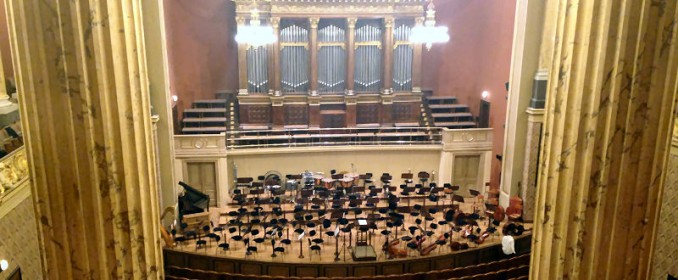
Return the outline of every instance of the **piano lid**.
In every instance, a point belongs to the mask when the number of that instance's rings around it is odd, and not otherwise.
[[[179,184],[184,188],[185,192],[180,198],[184,203],[186,208],[190,209],[191,208],[209,209],[209,199],[210,201],[209,195],[205,194],[198,190],[185,183],[180,181]]]

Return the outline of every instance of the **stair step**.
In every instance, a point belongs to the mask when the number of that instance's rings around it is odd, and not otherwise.
[[[185,123],[192,123],[211,122],[226,122],[227,120],[227,118],[223,117],[206,117],[202,118],[184,118],[183,121]]]
[[[182,132],[187,133],[198,133],[196,132],[203,133],[218,133],[227,131],[225,126],[217,126],[215,127],[186,127],[182,128]]]
[[[449,104],[455,104],[457,103],[457,99],[456,97],[442,96],[430,96],[432,97],[427,97],[427,100],[430,105]]]
[[[429,100],[447,100],[451,99],[456,100],[456,97],[448,96],[430,96],[426,98]]]
[[[430,115],[434,118],[448,118],[453,117],[457,118],[462,117],[472,117],[472,114],[468,112],[459,112],[457,113],[433,113]]]
[[[189,108],[184,110],[185,113],[225,113],[227,109],[223,108]]]
[[[196,104],[198,103],[207,104],[225,104],[226,100],[224,99],[209,99],[207,100],[197,100],[192,103]]]
[[[436,122],[435,125],[437,127],[441,127],[460,128],[468,128],[475,127],[478,125],[474,122]]]
[[[433,104],[429,105],[430,110],[431,109],[461,109],[468,108],[468,105],[464,104]]]

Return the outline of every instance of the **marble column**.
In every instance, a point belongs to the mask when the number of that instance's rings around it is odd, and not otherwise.
[[[276,40],[269,49],[269,57],[271,57],[274,63],[269,63],[269,77],[273,77],[273,83],[271,87],[276,94],[279,94],[276,92],[282,91],[281,81],[280,60],[280,40],[279,36],[280,18],[278,17],[272,17],[270,20]]]
[[[535,206],[535,202],[537,190],[538,166],[541,143],[541,138],[543,126],[543,121],[544,109],[527,108],[528,115],[526,136],[525,140],[524,165],[520,188],[520,196],[523,200],[523,220],[530,223],[534,220]]]
[[[659,196],[662,192],[671,131],[672,115],[678,84],[677,1],[628,0],[612,1],[592,0],[586,1],[564,0],[559,2],[554,37],[553,60],[550,66],[538,189],[530,279],[648,279],[659,206]]]
[[[318,43],[318,26],[320,19],[316,17],[309,19],[310,27],[310,63],[310,69],[311,77],[310,90],[312,94],[316,93],[318,89],[318,50],[319,52]]]
[[[5,78],[4,69],[2,65],[0,65],[0,127],[3,127],[12,123],[18,121],[19,117],[18,107],[16,103],[11,102],[6,87],[6,82]]]
[[[16,1],[6,0],[10,40],[20,101],[21,115],[29,161],[33,197],[38,224],[39,239],[45,279],[162,279],[162,263],[154,145],[153,141],[145,45],[142,28],[142,10],[139,1],[122,0],[118,1],[89,0],[57,1],[26,0]]]
[[[528,130],[528,114],[526,114],[532,94],[534,73],[539,69],[538,62],[542,36],[542,29],[547,18],[546,11],[547,1],[522,0],[517,2],[515,19],[516,23],[513,38],[511,69],[509,80],[510,85],[508,93],[505,134],[502,154],[503,158],[500,185],[499,204],[506,208],[509,204],[509,197],[519,195],[519,189],[525,190],[523,178],[526,150]]]
[[[393,47],[394,43],[393,36],[393,31],[395,20],[393,17],[384,18],[384,23],[383,46],[383,89],[392,89],[393,79],[392,71],[393,69],[393,53],[394,49]]]
[[[354,73],[355,71],[355,53],[354,49],[355,39],[355,29],[357,21],[357,18],[347,18],[347,33],[346,31],[347,40],[346,49],[347,63],[346,72],[347,70],[346,81],[346,88],[348,92],[353,92],[355,85]]]

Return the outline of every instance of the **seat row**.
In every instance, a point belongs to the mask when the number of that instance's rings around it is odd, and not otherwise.
[[[173,266],[166,267],[165,273],[168,279],[195,279],[218,280],[281,280],[285,279],[304,280],[333,280],[337,279],[360,280],[431,280],[454,279],[474,280],[497,279],[508,279],[519,278],[525,276],[529,273],[529,266],[530,254],[524,254],[510,258],[481,264],[462,267],[424,272],[395,275],[361,276],[347,277],[307,277],[285,276],[251,275],[206,271],[195,269],[181,268]]]

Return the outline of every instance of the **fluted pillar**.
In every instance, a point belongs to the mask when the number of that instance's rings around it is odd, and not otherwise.
[[[42,0],[6,0],[12,51],[31,175],[33,199],[35,203],[44,273],[46,279],[160,279],[162,272],[155,162],[145,51],[142,28],[142,11],[139,1],[74,0],[70,1]]]
[[[346,69],[347,73],[346,78],[346,89],[350,92],[354,91],[355,85],[355,49],[355,29],[357,21],[357,18],[347,18],[347,30],[346,34],[347,38],[346,50],[347,60],[347,65]]]
[[[677,31],[678,12],[675,1],[631,0],[608,1],[598,0],[559,0],[553,52],[553,62],[550,66],[536,213],[530,279],[648,279],[650,258],[653,249],[660,194],[662,189],[677,87],[678,57]]]
[[[310,26],[310,54],[309,52],[310,58],[310,66],[311,80],[310,89],[312,93],[316,93],[318,89],[318,50],[319,52],[318,45],[318,26],[320,19],[316,17],[316,18],[309,18]]]

